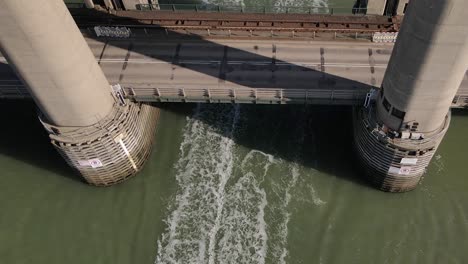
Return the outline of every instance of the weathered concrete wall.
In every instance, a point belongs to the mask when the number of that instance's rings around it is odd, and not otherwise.
[[[384,94],[392,108],[389,112],[381,105],[378,109],[379,117],[390,127],[395,130],[399,130],[406,125],[417,125],[417,131],[428,133],[439,128],[444,121],[452,101],[465,74],[468,64],[468,1],[464,0],[419,0],[410,2],[399,36],[392,53],[383,82]],[[394,108],[406,113],[403,119],[397,118],[391,113]]]
[[[110,93],[110,87],[108,82],[62,0],[1,0],[0,5],[0,49],[29,90],[48,122],[58,126],[88,126],[94,124],[102,118],[109,114],[113,106],[114,101]]]
[[[387,2],[390,0],[368,0],[367,9],[367,14],[382,15],[386,12],[385,8],[387,7]],[[399,15],[403,15],[403,13],[405,5],[411,0],[400,0],[398,4],[397,10],[396,14]]]
[[[386,3],[386,0],[368,0],[367,9],[367,14],[376,15],[382,15],[384,12],[385,7]]]

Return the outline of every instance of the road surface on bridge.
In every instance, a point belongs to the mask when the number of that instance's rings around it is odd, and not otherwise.
[[[176,40],[154,39],[106,40],[86,38],[91,50],[102,68],[110,83],[119,83],[126,88],[130,95],[137,99],[154,101],[156,97],[169,101],[185,100],[190,101],[204,101],[208,98],[215,100],[235,96],[238,100],[291,101],[303,99],[305,90],[310,99],[317,99],[316,103],[329,103],[334,100],[339,104],[349,104],[361,99],[371,87],[380,87],[393,45],[358,42],[340,42],[265,40],[248,41],[224,40]],[[10,85],[16,79],[8,67],[0,67],[0,85]],[[468,93],[466,77],[460,91]],[[6,63],[3,57],[0,62]]]

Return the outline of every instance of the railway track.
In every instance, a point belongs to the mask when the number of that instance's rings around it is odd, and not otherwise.
[[[79,27],[92,27],[98,25],[121,26],[151,28],[159,28],[171,30],[207,30],[230,31],[258,31],[319,32],[358,33],[389,32],[397,32],[401,23],[401,17],[370,16],[354,15],[324,15],[302,14],[264,14],[242,13],[220,13],[186,12],[156,11],[147,12],[137,11],[115,11],[111,13],[106,11],[88,10],[71,10],[72,15]]]

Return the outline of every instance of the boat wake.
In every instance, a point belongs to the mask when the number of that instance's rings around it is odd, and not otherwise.
[[[178,161],[175,166],[178,189],[176,196],[168,208],[169,214],[166,220],[167,228],[158,241],[158,248],[155,263],[266,263],[285,263],[288,255],[287,243],[291,204],[295,187],[301,175],[301,168],[297,163],[284,160],[258,150],[248,150],[236,145],[234,140],[236,133],[242,130],[241,109],[239,105],[198,105],[193,116],[189,118],[185,128]]]

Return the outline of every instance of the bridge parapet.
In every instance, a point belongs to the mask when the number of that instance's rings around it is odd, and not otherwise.
[[[354,90],[311,89],[290,89],[268,88],[188,88],[190,89],[167,87],[138,87],[124,86],[125,93],[125,97],[133,101],[140,102],[156,102],[165,103],[169,102],[184,103],[231,103],[254,104],[307,104],[330,105],[362,105],[369,90],[362,89]],[[26,88],[21,83],[12,83],[8,85],[3,84],[0,88],[0,99],[32,99]],[[454,97],[451,108],[468,108],[468,93],[461,92]]]

